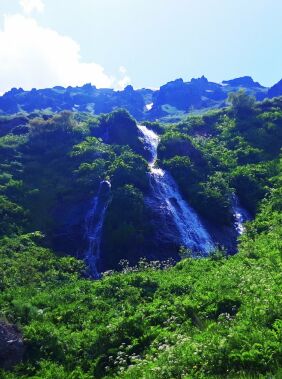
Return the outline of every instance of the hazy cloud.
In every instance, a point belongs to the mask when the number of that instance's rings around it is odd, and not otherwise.
[[[31,14],[34,11],[41,12],[39,13],[43,12],[45,6],[42,0],[20,0],[20,5],[25,13],[27,14]]]
[[[127,69],[123,66],[120,66],[119,71],[122,77],[122,78],[117,81],[117,86],[116,84],[117,89],[123,89],[128,85],[131,83],[131,79],[128,75],[127,73]]]
[[[114,87],[121,88],[121,86],[128,84],[129,80],[125,68],[119,71],[117,79],[105,73],[104,68],[100,65],[94,62],[83,62],[80,55],[80,47],[78,43],[68,36],[64,36],[53,30],[45,27],[40,26],[36,20],[29,16],[19,14],[5,15],[3,28],[0,32],[0,92],[4,92],[14,87],[22,87],[25,89],[50,87],[57,85],[67,86],[70,85],[75,86],[90,82],[98,87]],[[31,3],[35,4],[36,1],[26,0],[26,4]]]

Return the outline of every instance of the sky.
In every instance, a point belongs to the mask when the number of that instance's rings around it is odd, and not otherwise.
[[[33,0],[0,0],[0,94],[14,87],[21,87],[25,89],[51,87],[57,85],[82,85],[90,82],[98,87],[107,87],[121,89],[130,84],[137,88],[156,88],[169,81],[182,77],[185,81],[205,75],[209,80],[219,82],[248,74],[265,86],[270,86],[282,79],[282,0]]]

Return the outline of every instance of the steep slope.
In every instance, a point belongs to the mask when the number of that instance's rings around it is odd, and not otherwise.
[[[45,236],[45,243],[59,254],[69,254],[83,259],[87,255],[89,263],[94,262],[89,254],[99,257],[97,272],[118,268],[119,261],[126,259],[133,265],[143,256],[153,260],[178,259],[181,245],[195,254],[208,251],[202,248],[211,239],[213,245],[220,245],[230,253],[236,253],[236,239],[243,226],[237,224],[245,214],[255,215],[260,201],[271,191],[271,178],[277,174],[276,162],[281,146],[281,133],[282,105],[278,98],[255,104],[244,92],[234,96],[234,107],[220,110],[200,116],[190,116],[180,123],[171,125],[147,122],[140,126],[124,109],[94,117],[88,114],[64,112],[36,118],[34,113],[22,118],[17,117],[2,117],[0,133],[5,134],[0,139],[1,174],[0,179],[1,211],[1,236],[40,230]],[[99,188],[103,182],[111,184],[110,198],[106,201],[98,201]],[[87,230],[87,216],[93,208],[104,212],[102,225],[98,214],[93,214]],[[99,226],[99,244],[90,244],[91,235],[96,236],[95,225]],[[201,231],[205,230],[203,242],[200,237]],[[97,203],[104,206],[93,207]]]

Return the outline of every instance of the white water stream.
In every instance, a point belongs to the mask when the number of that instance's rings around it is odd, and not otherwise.
[[[244,223],[249,220],[251,219],[250,215],[247,210],[243,208],[240,204],[238,197],[234,194],[233,193],[232,200],[232,205],[233,213],[235,221],[234,225],[236,230],[239,235],[241,235],[243,234],[245,230]]]
[[[157,149],[159,141],[158,135],[143,125],[138,125],[138,127],[143,136],[144,143],[150,151],[151,155],[151,160],[149,161],[150,173],[150,179],[151,189],[154,197],[158,202],[160,208],[165,208],[167,212],[169,212],[179,234],[181,245],[194,251],[203,253],[204,255],[208,255],[214,248],[214,244],[211,237],[203,225],[195,212],[187,203],[183,198],[176,183],[170,174],[166,171],[156,166],[157,154]]]
[[[93,278],[99,278],[100,274],[98,268],[101,252],[100,246],[101,244],[102,230],[104,222],[106,211],[110,201],[110,190],[111,186],[109,181],[102,181],[100,184],[99,189],[97,194],[94,198],[90,209],[86,217],[85,224],[85,228],[86,236],[88,244],[87,249],[85,255],[85,261],[89,269],[90,273]]]

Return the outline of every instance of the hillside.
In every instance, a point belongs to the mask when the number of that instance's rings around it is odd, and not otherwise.
[[[250,78],[237,79],[217,85],[202,78],[185,84],[182,80],[164,86],[158,91],[125,89],[121,92],[98,90],[90,86],[73,89],[56,88],[49,90],[45,106],[39,91],[33,92],[38,105],[29,100],[33,93],[14,90],[0,98],[0,109],[9,97],[11,106],[0,118],[0,287],[0,332],[0,377],[4,379],[25,378],[43,379],[130,378],[168,379],[217,378],[280,378],[282,361],[281,304],[281,174],[282,98],[265,99],[257,102],[252,95],[265,97],[268,91]],[[65,93],[81,92],[72,104],[78,104],[85,91],[99,95],[108,93],[113,103],[94,113],[85,108],[89,98],[75,110],[60,103]],[[183,95],[200,88],[215,97],[204,104],[193,97],[191,107],[212,108],[215,100],[217,108],[206,112],[187,114],[187,103],[182,103]],[[169,122],[162,113],[166,104],[185,113],[179,122]],[[141,104],[132,109],[111,97],[127,95]],[[147,102],[154,104],[147,117],[143,110]],[[249,90],[232,93],[243,84]],[[49,103],[55,92],[57,97],[52,108]],[[130,110],[135,119],[125,109],[113,109],[122,106]],[[229,92],[228,106],[224,106]]]

